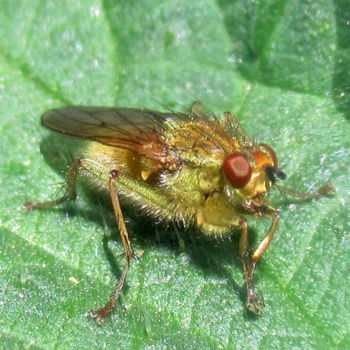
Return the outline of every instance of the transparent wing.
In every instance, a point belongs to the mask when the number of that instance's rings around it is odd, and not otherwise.
[[[230,113],[225,111],[224,115],[223,122],[224,127],[230,131],[240,142],[241,143],[245,145],[250,145],[254,142],[252,140],[242,127],[237,118]]]
[[[190,120],[190,115],[172,112],[166,113],[155,112],[149,110],[120,108],[98,107],[66,107],[48,111],[42,117],[42,123],[47,127],[61,133],[92,140],[111,146],[128,149],[149,157],[156,158],[162,158],[168,154],[168,148],[162,135],[165,128],[178,125],[187,120]]]

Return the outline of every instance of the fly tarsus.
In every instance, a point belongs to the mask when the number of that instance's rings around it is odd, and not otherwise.
[[[260,315],[262,312],[265,306],[264,302],[257,296],[256,292],[252,289],[250,290],[248,290],[248,295],[246,305],[247,309],[252,312],[258,315]]]
[[[326,184],[322,186],[315,192],[307,193],[295,191],[278,185],[274,185],[278,190],[289,195],[290,196],[297,199],[307,200],[308,199],[318,198],[326,195],[330,195],[335,194],[336,190],[332,184]]]
[[[128,260],[126,260],[125,263],[124,268],[113,293],[108,301],[105,306],[97,310],[90,313],[90,316],[96,320],[97,324],[101,325],[105,322],[105,317],[110,314],[110,312],[114,309],[123,289],[130,264]]]

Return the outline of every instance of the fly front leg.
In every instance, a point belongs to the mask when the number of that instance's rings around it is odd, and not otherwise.
[[[114,291],[111,296],[109,300],[104,307],[95,311],[91,313],[91,316],[96,319],[99,324],[103,323],[106,316],[114,309],[123,289],[129,268],[130,264],[132,258],[137,258],[133,251],[121,209],[117,191],[117,184],[119,176],[119,172],[116,170],[110,171],[108,182],[108,186],[114,211],[123,245],[125,258],[125,262],[123,270],[120,276]]]
[[[82,169],[86,169],[85,164],[89,160],[81,159],[76,159],[70,166],[67,174],[66,187],[65,194],[61,197],[55,200],[40,202],[26,201],[24,205],[29,210],[35,208],[53,206],[58,205],[66,201],[71,200],[75,200],[77,195],[76,192],[76,186],[79,173]]]
[[[324,185],[321,187],[315,192],[309,193],[305,193],[292,190],[289,189],[279,185],[275,184],[274,187],[276,188],[280,191],[287,194],[292,197],[294,198],[301,199],[309,199],[318,198],[322,196],[331,194],[335,193],[335,189],[332,185],[328,184]]]
[[[252,256],[253,265],[252,267],[254,271],[255,267],[255,266],[258,260],[262,257],[269,246],[278,227],[279,221],[279,211],[275,210],[265,215],[272,217],[272,222],[269,230],[265,237],[259,245],[257,249],[255,251]]]
[[[247,298],[246,305],[249,310],[257,314],[261,313],[264,307],[264,303],[258,296],[255,291],[254,286],[253,277],[255,265],[251,258],[249,248],[248,227],[245,219],[240,219],[239,226],[241,230],[241,234],[240,238],[239,247],[240,258],[242,263],[243,271],[247,289]]]
[[[265,237],[251,256],[250,257],[248,234],[248,229],[246,221],[242,218],[239,224],[241,231],[241,235],[239,247],[240,255],[243,267],[244,276],[246,281],[247,289],[247,301],[246,305],[249,310],[257,314],[260,314],[264,307],[264,303],[257,295],[254,288],[253,277],[254,279],[254,273],[257,261],[262,257],[269,246],[278,227],[279,219],[279,213],[275,210],[267,211],[265,215],[272,217],[272,223],[268,232]]]

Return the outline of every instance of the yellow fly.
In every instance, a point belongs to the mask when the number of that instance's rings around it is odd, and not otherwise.
[[[261,258],[270,244],[279,223],[279,212],[269,205],[267,195],[271,189],[275,188],[294,197],[303,199],[314,198],[331,193],[335,190],[329,185],[322,186],[316,193],[301,193],[286,189],[276,184],[277,179],[285,179],[286,175],[278,168],[278,160],[272,148],[266,144],[252,141],[245,132],[235,117],[229,113],[225,113],[222,119],[210,118],[202,114],[200,103],[194,103],[190,113],[164,113],[140,109],[92,107],[69,107],[51,110],[45,113],[42,118],[43,125],[57,132],[90,140],[90,145],[83,158],[76,159],[70,166],[67,176],[66,192],[63,197],[47,202],[26,202],[26,208],[56,205],[66,201],[76,199],[76,185],[79,174],[92,177],[109,193],[113,207],[125,253],[125,264],[113,294],[105,306],[90,314],[101,323],[115,306],[124,286],[130,264],[135,255],[124,220],[119,198],[143,209],[146,214],[168,221],[182,222],[186,226],[193,224],[206,234],[214,237],[231,235],[235,230],[240,233],[239,251],[247,288],[247,308],[258,315],[265,305],[255,292],[253,281],[253,276],[257,261]],[[247,218],[252,215],[271,218],[272,223],[265,237],[251,255],[249,244]]]

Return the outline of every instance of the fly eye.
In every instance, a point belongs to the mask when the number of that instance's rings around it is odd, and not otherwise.
[[[248,161],[242,153],[235,152],[229,155],[224,161],[223,165],[223,169],[224,173],[228,180],[232,183],[234,187],[239,188],[244,187],[249,181],[251,177],[252,171],[250,165]]]
[[[272,161],[273,161],[273,165],[276,167],[278,164],[278,160],[276,154],[272,148],[269,145],[262,143],[258,145],[263,148],[264,148],[265,151],[269,154]]]

